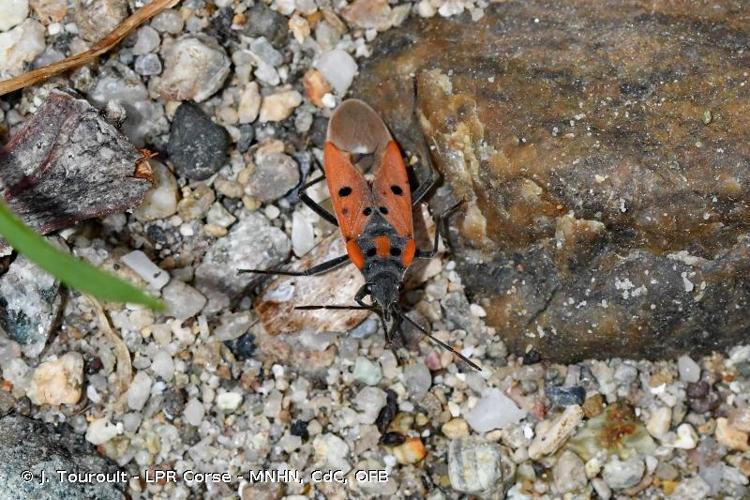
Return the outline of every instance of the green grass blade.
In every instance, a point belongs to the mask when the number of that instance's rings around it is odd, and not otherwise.
[[[110,273],[100,270],[84,261],[54,247],[13,215],[4,204],[0,201],[0,235],[14,248],[30,260],[68,286],[106,301],[142,304],[152,309],[163,310],[162,302],[131,284]]]

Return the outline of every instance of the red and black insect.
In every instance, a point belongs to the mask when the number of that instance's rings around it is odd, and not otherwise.
[[[373,109],[361,100],[351,99],[345,101],[336,109],[329,122],[323,157],[324,175],[304,185],[300,191],[300,199],[324,219],[338,226],[346,244],[347,253],[301,272],[274,270],[243,270],[243,272],[296,276],[308,276],[321,274],[351,262],[362,272],[366,282],[355,295],[356,306],[301,306],[296,309],[365,309],[375,311],[382,320],[387,342],[391,346],[394,332],[402,336],[401,325],[403,321],[409,322],[442,347],[454,353],[475,369],[479,367],[449,346],[431,335],[424,328],[402,313],[399,304],[400,290],[405,273],[415,259],[431,259],[437,254],[439,233],[437,229],[433,247],[427,251],[418,249],[414,238],[413,209],[435,185],[437,179],[435,175],[412,192],[409,183],[408,172],[399,148],[382,119]],[[330,213],[307,196],[303,190],[324,179],[327,183],[335,215]],[[369,181],[359,169],[366,170],[369,165],[373,175]],[[438,218],[437,225],[455,209],[457,205]],[[369,297],[370,303],[364,301]]]

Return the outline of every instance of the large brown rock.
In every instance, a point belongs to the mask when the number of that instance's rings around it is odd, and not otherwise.
[[[546,358],[562,361],[618,356],[654,358],[721,349],[748,338],[750,285],[750,191],[750,17],[742,15],[743,2],[721,0],[713,2],[591,0],[566,2],[527,0],[492,4],[477,24],[467,18],[415,20],[381,38],[371,63],[362,70],[354,91],[383,114],[403,147],[430,157],[458,198],[469,201],[452,243],[467,292],[487,308],[488,320],[516,353],[534,347]]]

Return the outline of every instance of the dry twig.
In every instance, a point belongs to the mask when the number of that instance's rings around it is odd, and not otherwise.
[[[180,0],[153,0],[152,2],[139,9],[132,15],[126,19],[105,37],[96,43],[93,47],[86,51],[57,62],[4,81],[0,82],[0,96],[19,89],[39,83],[63,72],[74,69],[91,62],[99,56],[109,51],[115,46],[133,30],[162,11],[177,4]]]
[[[86,295],[86,296],[93,306],[100,324],[110,342],[112,342],[117,361],[116,374],[117,379],[116,384],[118,400],[118,404],[125,404],[126,392],[133,378],[132,371],[132,367],[129,350],[124,342],[112,328],[110,321],[101,304],[96,298]]]

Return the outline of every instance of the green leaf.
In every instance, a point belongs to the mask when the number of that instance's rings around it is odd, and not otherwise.
[[[100,270],[84,261],[56,248],[14,216],[4,204],[0,201],[0,234],[13,248],[63,283],[81,292],[89,294],[105,301],[142,304],[152,309],[163,310],[164,306],[160,300],[148,294],[131,284],[110,273]]]

